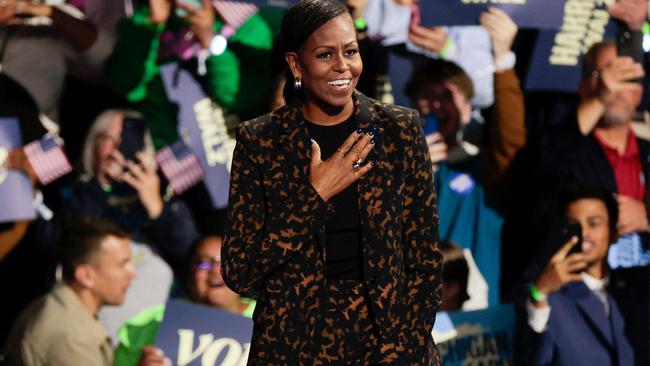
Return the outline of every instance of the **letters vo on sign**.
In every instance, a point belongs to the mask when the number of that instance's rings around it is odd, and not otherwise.
[[[178,329],[179,340],[177,366],[187,366],[194,361],[200,359],[200,366],[245,366],[247,363],[248,355],[250,348],[250,343],[240,344],[240,342],[232,338],[225,337],[214,339],[213,334],[203,334],[198,337],[198,346],[193,350],[195,334],[193,330],[187,329]],[[221,358],[221,363],[217,363]]]

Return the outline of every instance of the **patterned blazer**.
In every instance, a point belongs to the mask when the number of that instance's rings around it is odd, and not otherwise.
[[[317,348],[322,336],[317,328],[325,281],[325,247],[323,243],[325,223],[333,208],[321,199],[309,182],[310,140],[299,102],[239,125],[232,164],[228,216],[222,254],[223,273],[226,284],[237,293],[258,299],[253,319],[255,324],[248,364],[271,365],[318,365]],[[355,91],[355,122],[360,129],[374,127],[379,131],[376,144],[366,160],[376,160],[377,164],[358,184],[363,244],[363,272],[370,306],[380,339],[372,362],[394,365],[440,365],[439,357],[430,334],[441,297],[441,275],[442,257],[437,248],[438,220],[431,162],[420,119],[416,111],[398,106],[380,103]]]

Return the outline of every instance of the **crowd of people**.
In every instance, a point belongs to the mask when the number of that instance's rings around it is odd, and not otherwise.
[[[607,11],[636,43],[624,45],[609,39],[585,44],[574,92],[529,93],[523,86],[538,30],[521,28],[502,8],[489,7],[473,25],[428,27],[421,24],[418,0],[304,0],[290,10],[235,1],[129,0],[0,0],[0,122],[17,117],[24,144],[48,135],[60,136],[75,172],[43,185],[22,148],[8,151],[0,166],[28,176],[34,192],[35,219],[0,222],[0,285],[5,296],[0,317],[0,365],[164,365],[174,363],[154,344],[168,298],[181,298],[255,319],[250,364],[307,364],[316,359],[333,364],[436,364],[441,362],[429,336],[437,311],[473,311],[511,303],[517,311],[512,363],[520,365],[650,365],[650,182],[650,105],[647,52],[638,60],[625,47],[641,48],[642,32],[650,30],[650,3],[645,0],[616,0]],[[228,207],[216,204],[210,175],[184,192],[174,192],[156,153],[180,139],[189,144],[181,103],[168,87],[188,81],[179,74],[187,74],[210,102],[209,117],[198,120],[202,128],[223,129],[237,145],[224,145],[230,186]],[[394,72],[395,58],[408,59],[408,68]]]

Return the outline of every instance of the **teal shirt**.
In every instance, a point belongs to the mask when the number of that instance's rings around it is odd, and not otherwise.
[[[146,345],[154,345],[156,339],[159,327],[163,319],[165,311],[165,305],[161,304],[144,310],[129,320],[119,329],[118,334],[119,344],[114,354],[114,366],[137,366],[140,358],[142,348]],[[253,299],[241,298],[241,301],[249,305],[242,314],[244,317],[252,318],[256,303]]]
[[[479,270],[484,277],[489,288],[488,301],[490,306],[499,304],[499,282],[501,250],[501,230],[503,223],[503,219],[486,201],[485,179],[483,174],[484,163],[479,155],[455,164],[441,163],[435,179],[435,187],[438,195],[437,200],[439,215],[439,236],[441,240],[449,240],[471,251]]]

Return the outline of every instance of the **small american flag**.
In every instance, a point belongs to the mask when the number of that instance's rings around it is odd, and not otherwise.
[[[72,167],[68,160],[66,155],[62,148],[63,142],[58,136],[48,135],[39,140],[36,140],[24,146],[23,149],[27,158],[39,181],[42,185],[46,185],[64,175],[72,171]]]
[[[159,150],[156,156],[156,160],[172,188],[176,194],[181,194],[189,188],[201,181],[203,177],[203,170],[197,158],[181,139],[170,145],[166,146]]]
[[[254,14],[258,11],[258,7],[252,4],[243,2],[233,1],[215,0],[213,4],[215,8],[225,23],[236,30],[242,25]]]

